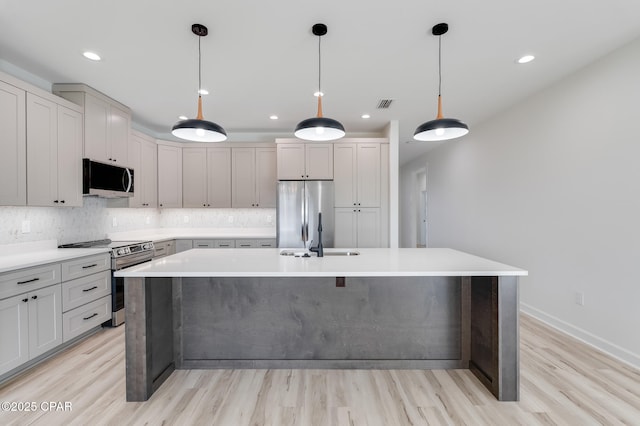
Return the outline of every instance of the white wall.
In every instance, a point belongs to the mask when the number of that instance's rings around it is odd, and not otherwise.
[[[411,176],[427,163],[430,230],[429,246],[449,246],[527,269],[530,276],[521,280],[521,303],[524,310],[636,366],[640,366],[640,282],[637,271],[640,260],[640,132],[637,124],[640,120],[640,39],[624,47],[471,130],[467,137],[446,144],[402,169],[402,242],[411,243],[413,206],[403,203],[412,201]],[[584,293],[584,307],[575,303],[576,291]]]

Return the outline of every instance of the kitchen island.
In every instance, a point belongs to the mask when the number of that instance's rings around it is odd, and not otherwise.
[[[125,279],[127,401],[146,401],[175,369],[210,368],[306,368],[437,369],[468,368],[499,400],[512,401],[519,399],[518,277],[528,274],[524,270],[450,249],[357,249],[358,255],[334,255],[337,249],[326,249],[324,258],[283,256],[280,249],[239,249],[217,250],[195,249],[116,272]]]

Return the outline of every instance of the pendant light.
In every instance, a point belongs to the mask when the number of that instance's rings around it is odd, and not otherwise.
[[[420,141],[439,141],[453,139],[466,135],[469,131],[467,125],[459,120],[452,118],[443,118],[442,110],[441,93],[441,36],[448,31],[448,24],[444,23],[436,24],[432,29],[432,34],[438,37],[439,46],[438,65],[439,80],[438,81],[438,111],[436,119],[422,124],[415,130],[414,139]]]
[[[315,141],[326,141],[335,140],[341,138],[345,135],[345,131],[343,125],[339,122],[331,118],[323,117],[322,108],[322,98],[323,94],[321,90],[321,37],[327,33],[327,26],[323,24],[319,23],[312,26],[312,33],[318,37],[318,90],[317,95],[318,97],[317,116],[302,121],[297,125],[294,133],[296,137],[306,140]]]
[[[198,36],[198,111],[196,119],[190,119],[182,120],[175,124],[172,129],[172,134],[177,137],[185,140],[197,142],[221,142],[226,140],[227,136],[225,130],[217,124],[203,119],[202,108],[201,68],[201,38],[208,35],[208,29],[204,25],[198,24],[192,24],[192,32]]]

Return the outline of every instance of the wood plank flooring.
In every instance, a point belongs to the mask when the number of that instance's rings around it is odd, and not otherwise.
[[[38,410],[31,412],[0,412],[0,425],[144,425],[323,425],[555,425],[640,425],[640,372],[554,330],[527,315],[521,315],[521,401],[500,403],[466,370],[177,370],[149,401],[142,403],[125,403],[124,327],[104,330],[33,369],[0,389],[0,401],[35,402]],[[71,411],[42,410],[42,402],[71,402]]]

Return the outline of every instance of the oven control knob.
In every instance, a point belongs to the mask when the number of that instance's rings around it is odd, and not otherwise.
[[[145,250],[149,250],[153,249],[153,244],[151,243],[146,243],[143,245],[143,249]]]
[[[127,250],[126,248],[122,248],[117,250],[117,255],[123,255],[127,254]]]

